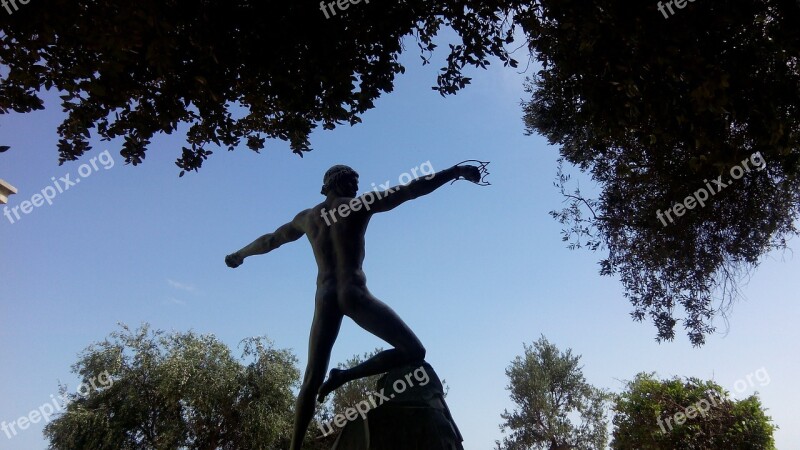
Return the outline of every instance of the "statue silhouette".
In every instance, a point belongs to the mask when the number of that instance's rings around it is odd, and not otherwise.
[[[315,395],[321,403],[327,394],[351,380],[383,373],[395,368],[424,359],[426,351],[419,339],[392,309],[369,292],[362,266],[365,255],[364,236],[372,214],[389,211],[405,202],[430,193],[448,182],[462,178],[479,184],[487,163],[482,163],[480,168],[469,165],[456,165],[450,168],[380,192],[371,191],[357,197],[358,174],[349,166],[335,165],[325,173],[321,193],[326,197],[323,202],[296,215],[292,221],[279,227],[276,231],[262,236],[238,251],[226,256],[225,261],[230,268],[238,267],[246,257],[268,253],[286,243],[294,241],[305,235],[309,238],[318,268],[314,318],[310,333],[307,365],[296,405],[294,430],[290,450],[300,450],[308,426],[313,416]],[[390,344],[393,348],[379,353],[355,367],[345,370],[331,369],[326,380],[324,379],[333,346],[338,334],[343,316],[348,316],[362,328]]]

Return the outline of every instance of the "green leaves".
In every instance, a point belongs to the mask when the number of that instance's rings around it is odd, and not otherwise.
[[[678,323],[682,325],[693,345],[702,345],[713,330],[713,318],[725,313],[738,296],[739,276],[755,267],[760,257],[770,250],[785,248],[785,239],[797,233],[794,222],[800,211],[800,69],[796,60],[800,50],[797,27],[800,11],[796,2],[779,0],[736,2],[698,2],[667,21],[651,4],[622,1],[545,0],[535,9],[516,16],[544,68],[530,81],[531,100],[524,107],[527,132],[544,134],[550,143],[559,145],[562,157],[592,177],[602,191],[597,199],[587,199],[558,182],[567,206],[551,214],[565,226],[563,234],[571,247],[608,250],[607,257],[600,261],[601,274],[618,276],[633,308],[631,314],[635,320],[649,320],[656,326],[657,340],[672,340]],[[655,216],[691,194],[758,151],[770,165],[767,170],[749,173],[700,207],[688,212],[665,228]]]
[[[374,106],[375,99],[393,90],[395,76],[405,71],[398,61],[404,36],[415,35],[422,53],[434,50],[433,38],[442,25],[451,27],[462,42],[453,46],[436,86],[443,95],[456,93],[471,81],[461,73],[465,66],[486,67],[491,56],[513,65],[504,48],[497,44],[510,36],[499,19],[511,9],[503,1],[488,4],[476,0],[412,1],[388,5],[364,4],[337,15],[336,20],[326,20],[314,2],[280,2],[211,0],[200,3],[172,2],[121,2],[80,0],[76,2],[55,1],[46,5],[28,5],[26,20],[4,23],[0,32],[0,61],[10,69],[5,77],[0,76],[0,109],[27,112],[41,107],[38,91],[42,88],[64,91],[62,107],[69,114],[59,128],[59,163],[77,159],[89,148],[85,138],[93,127],[103,139],[127,137],[121,153],[127,163],[137,165],[144,160],[151,138],[158,133],[170,133],[181,123],[188,124],[187,141],[192,150],[185,147],[176,162],[182,173],[199,169],[211,152],[205,149],[211,144],[234,149],[246,138],[247,147],[255,151],[263,148],[263,137],[287,140],[293,152],[299,155],[311,150],[309,135],[319,124],[329,130],[340,124],[360,124],[360,115]]]
[[[167,334],[162,331],[151,331],[147,324],[134,331],[124,325],[103,341],[87,348],[72,369],[87,381],[106,370],[114,382],[108,389],[91,391],[86,397],[70,394],[66,412],[47,425],[44,432],[52,449],[90,448],[99,450],[177,448],[197,449],[284,448],[290,437],[293,420],[294,395],[292,391],[299,381],[296,358],[287,350],[275,349],[272,343],[264,338],[251,338],[243,341],[242,357],[246,362],[235,359],[228,348],[212,335],[198,335],[192,332]]]
[[[586,382],[579,364],[580,356],[573,356],[570,349],[561,352],[545,338],[542,337],[531,346],[525,345],[524,355],[516,358],[506,370],[509,382],[510,397],[517,407],[513,412],[505,411],[501,416],[505,421],[500,428],[510,432],[510,436],[503,439],[502,448],[497,441],[498,448],[506,450],[571,448],[584,450],[605,448],[607,440],[604,406],[608,395]]]
[[[611,448],[616,450],[697,448],[704,449],[774,450],[773,432],[775,428],[755,395],[742,400],[733,400],[717,383],[691,378],[684,380],[678,378],[659,380],[652,374],[641,373],[626,385],[626,390],[615,397],[613,422],[615,426]]]

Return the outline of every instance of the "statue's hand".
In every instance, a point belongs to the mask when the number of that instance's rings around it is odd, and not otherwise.
[[[235,252],[225,257],[225,262],[228,267],[235,268],[239,266],[243,263],[243,259],[238,252]]]
[[[481,174],[479,168],[474,166],[468,165],[463,166],[458,166],[459,170],[459,175],[465,179],[474,183],[480,182],[481,178]]]

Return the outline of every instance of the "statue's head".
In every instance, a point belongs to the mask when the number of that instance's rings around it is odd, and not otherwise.
[[[338,196],[355,197],[358,190],[358,173],[347,165],[335,165],[326,171],[323,180],[323,185],[321,190],[321,194],[326,196],[330,193],[334,193]]]

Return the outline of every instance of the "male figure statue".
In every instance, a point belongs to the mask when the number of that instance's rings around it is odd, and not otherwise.
[[[457,165],[429,176],[387,190],[381,193],[369,192],[357,197],[358,174],[348,166],[335,165],[325,173],[321,193],[326,197],[323,202],[296,215],[292,221],[279,227],[275,232],[263,235],[240,250],[227,256],[224,261],[231,268],[239,267],[246,257],[267,253],[288,242],[295,241],[305,234],[309,239],[318,267],[317,285],[314,316],[309,339],[308,361],[302,385],[297,400],[291,450],[300,450],[305,433],[314,413],[315,397],[321,402],[327,394],[349,381],[363,377],[384,373],[394,368],[424,359],[426,351],[418,338],[391,308],[373,296],[367,288],[362,265],[365,256],[364,237],[370,218],[376,213],[389,211],[405,202],[430,193],[450,181],[462,178],[478,183],[481,177],[478,167]],[[331,369],[325,382],[324,378],[332,348],[337,337],[342,319],[346,315],[362,328],[390,344],[393,348],[379,353],[355,367],[345,370]]]

